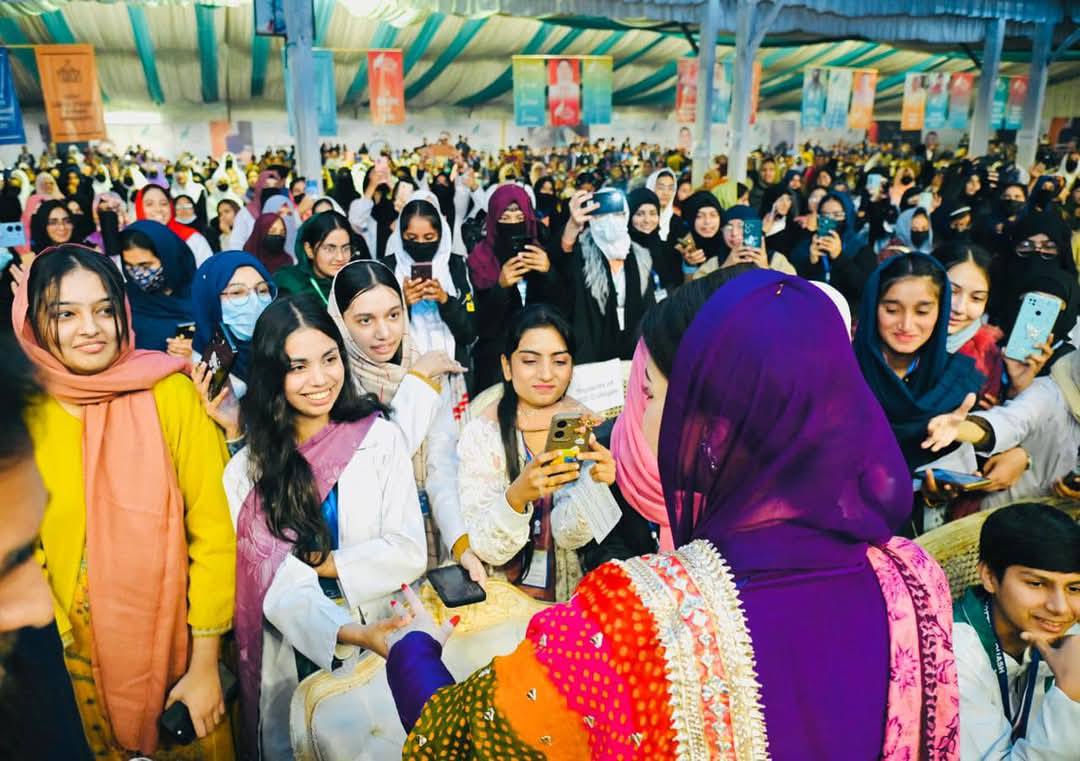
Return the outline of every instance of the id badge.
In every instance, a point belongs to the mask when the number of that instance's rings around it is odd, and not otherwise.
[[[528,573],[520,580],[520,584],[541,589],[546,589],[548,582],[548,553],[546,550],[534,549]]]
[[[665,288],[658,288],[654,290],[654,295],[656,303],[659,303],[667,298],[668,294]]]

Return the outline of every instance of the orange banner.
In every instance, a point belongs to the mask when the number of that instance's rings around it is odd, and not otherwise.
[[[752,68],[751,101],[750,117],[749,124],[756,124],[759,101],[761,80],[762,76],[762,65],[760,61],[754,61]]]
[[[902,104],[901,119],[901,130],[910,131],[922,130],[924,124],[926,100],[927,94],[925,84],[925,75],[917,73],[907,73],[905,80],[905,85]]]
[[[698,66],[697,58],[679,58],[677,65],[676,118],[679,123],[694,123],[696,116],[697,80]]]
[[[76,45],[42,45],[34,48],[52,142],[58,143],[81,142],[106,139],[103,110],[97,75],[94,49],[92,45],[80,44]]]
[[[851,129],[869,129],[872,122],[878,74],[877,70],[860,70],[854,72],[848,124]]]
[[[370,103],[372,122],[378,125],[405,123],[405,111],[403,77],[403,61],[401,49],[368,50],[368,68],[370,87]]]

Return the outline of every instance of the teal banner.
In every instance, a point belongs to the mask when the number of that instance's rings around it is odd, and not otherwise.
[[[546,121],[546,91],[547,79],[545,61],[541,58],[514,57],[512,64],[513,94],[515,122],[516,126],[544,126]]]
[[[999,76],[996,81],[992,103],[991,126],[994,130],[1004,128],[1005,124],[1005,120],[1006,106],[1008,101],[1009,87],[1009,78]]]
[[[588,58],[583,60],[582,103],[582,121],[587,124],[610,124],[612,119],[613,64],[611,56],[600,58]]]
[[[717,62],[714,71],[714,95],[712,115],[712,122],[726,124],[729,119],[731,106],[733,86],[733,61],[728,60],[721,62]]]

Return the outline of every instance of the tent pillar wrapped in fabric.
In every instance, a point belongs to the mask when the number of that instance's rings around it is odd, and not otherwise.
[[[1041,115],[1045,98],[1054,27],[1053,22],[1043,22],[1035,26],[1033,33],[1033,50],[1029,71],[1028,90],[1023,112],[1023,125],[1017,136],[1017,164],[1025,167],[1033,165],[1036,157],[1041,131]]]
[[[990,135],[994,127],[992,123],[993,99],[999,74],[1006,23],[1005,18],[997,18],[986,22],[987,31],[980,71],[978,91],[971,123],[969,155],[977,156],[986,155]]]
[[[303,177],[319,179],[322,175],[316,99],[317,88],[313,86],[315,75],[312,32],[314,26],[312,0],[283,0],[287,32],[286,53],[289,77],[286,86],[292,91],[292,101],[295,105],[296,131],[296,155],[299,172]]]
[[[716,40],[719,29],[719,0],[705,0],[706,8],[699,35],[699,52],[698,61],[696,106],[693,151],[693,181],[695,186],[701,186],[704,179],[704,173],[711,164],[712,154],[711,145],[713,104],[715,96],[714,85],[714,76],[716,49]]]

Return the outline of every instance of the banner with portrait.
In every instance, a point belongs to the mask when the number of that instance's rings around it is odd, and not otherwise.
[[[71,45],[42,45],[34,47],[51,139],[55,143],[83,142],[106,139],[103,109],[93,46],[85,44]]]
[[[403,124],[405,120],[403,58],[401,49],[372,49],[367,52],[371,115],[373,124],[380,125]]]
[[[804,74],[801,107],[801,124],[804,129],[811,129],[823,127],[824,122],[826,95],[826,82],[827,70],[820,68],[810,68],[805,70]]]
[[[852,129],[870,129],[872,124],[878,74],[877,70],[858,70],[853,73],[852,92],[850,110],[848,116],[848,127]]]
[[[698,67],[698,58],[680,58],[677,64],[676,118],[679,123],[693,124],[696,119],[697,79]]]
[[[925,84],[925,75],[915,72],[906,74],[901,113],[901,130],[908,131],[921,131],[924,127],[926,100],[927,94]]]
[[[512,60],[513,95],[515,122],[516,126],[529,127],[545,126],[546,121],[546,72],[543,58],[536,57],[514,56]]]
[[[949,129],[965,130],[968,126],[970,106],[972,98],[974,83],[974,73],[969,73],[958,72],[951,75],[949,90],[949,99],[947,125]]]
[[[1005,112],[1004,129],[1019,130],[1023,125],[1023,112],[1028,93],[1029,79],[1026,75],[1009,77],[1008,84],[1008,93]]]
[[[548,107],[551,126],[577,126],[581,121],[581,90],[580,61],[575,58],[552,58],[547,60],[548,70]]]
[[[926,102],[924,124],[924,129],[935,130],[944,128],[947,123],[947,115],[949,99],[949,72],[934,72],[926,75]]]

